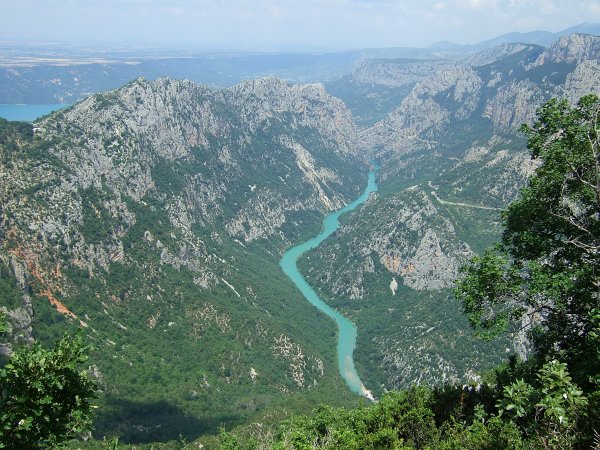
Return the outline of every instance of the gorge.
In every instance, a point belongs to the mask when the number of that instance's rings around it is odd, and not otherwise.
[[[528,356],[532,348],[525,333],[506,334],[492,343],[477,339],[451,290],[462,265],[501,236],[501,214],[540,164],[527,153],[519,125],[533,121],[537,107],[554,96],[575,102],[584,94],[600,90],[600,37],[573,33],[547,48],[530,44],[505,44],[458,60],[385,58],[365,59],[342,79],[324,84],[293,84],[273,77],[248,80],[224,89],[171,78],[136,79],[112,91],[99,92],[31,123],[0,121],[0,269],[1,305],[10,329],[1,342],[3,355],[34,341],[48,344],[80,327],[95,348],[88,371],[100,387],[94,437],[118,436],[121,442],[134,444],[211,438],[219,428],[271,423],[292,413],[307,412],[320,402],[335,406],[353,406],[371,391],[374,398],[412,385],[479,384],[484,373],[511,355]],[[377,184],[369,160],[378,161]]]

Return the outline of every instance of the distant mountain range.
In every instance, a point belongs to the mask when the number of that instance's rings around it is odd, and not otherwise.
[[[510,33],[475,44],[458,44],[445,41],[434,44],[427,48],[398,47],[390,48],[373,48],[334,52],[221,52],[199,52],[188,50],[167,51],[152,49],[106,49],[101,54],[97,48],[84,47],[80,48],[53,46],[40,46],[8,44],[0,45],[0,104],[35,104],[74,103],[94,93],[119,87],[134,79],[141,77],[151,80],[163,77],[189,80],[218,87],[228,87],[247,79],[272,76],[294,83],[333,82],[347,75],[365,60],[397,58],[416,60],[428,60],[455,61],[505,43],[522,43],[549,46],[560,37],[574,33],[600,35],[600,23],[583,23],[559,32],[536,31],[527,33]]]
[[[551,32],[542,30],[538,30],[530,32],[513,32],[505,34],[474,44],[459,44],[448,41],[442,41],[432,44],[428,48],[432,50],[455,51],[467,50],[478,51],[498,46],[499,45],[509,43],[516,43],[535,44],[547,47],[557,40],[561,37],[570,35],[574,33],[594,35],[600,35],[600,23],[585,22],[558,32]]]

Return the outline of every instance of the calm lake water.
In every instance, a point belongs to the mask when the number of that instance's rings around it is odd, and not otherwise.
[[[66,104],[0,104],[0,117],[12,121],[22,121],[31,122],[49,113],[63,108],[70,105]]]
[[[280,264],[284,272],[295,284],[310,303],[335,321],[338,327],[338,337],[337,350],[340,373],[352,391],[368,398],[373,399],[371,395],[362,382],[355,368],[353,357],[353,353],[356,344],[357,330],[354,324],[319,298],[317,294],[298,271],[297,260],[305,252],[316,247],[340,227],[339,216],[354,209],[367,200],[370,193],[378,190],[375,178],[375,170],[369,173],[368,184],[363,194],[345,207],[326,216],[323,222],[323,230],[319,235],[287,251],[281,259]]]

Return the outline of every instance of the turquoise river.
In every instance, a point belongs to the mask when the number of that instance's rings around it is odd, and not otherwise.
[[[297,260],[305,252],[316,247],[340,227],[339,218],[342,214],[353,210],[368,199],[370,193],[377,191],[377,186],[375,176],[376,169],[369,173],[367,186],[362,195],[346,206],[326,216],[323,222],[323,230],[315,237],[288,250],[283,256],[280,262],[283,271],[299,289],[307,300],[317,308],[335,321],[338,327],[338,336],[337,351],[340,373],[352,391],[373,400],[372,394],[363,384],[355,368],[353,354],[356,344],[357,330],[354,324],[337,311],[332,308],[321,299],[300,273],[297,267]]]

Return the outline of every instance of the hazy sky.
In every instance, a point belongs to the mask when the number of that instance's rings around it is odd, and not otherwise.
[[[248,47],[258,44],[277,44],[282,47],[298,44],[332,49],[368,47],[425,46],[437,41],[446,40],[462,43],[473,43],[512,31],[530,31],[538,29],[558,31],[585,21],[600,22],[600,0],[338,0],[0,0],[0,41],[20,40],[39,41],[112,42],[127,44],[165,45],[182,44],[205,48]]]

